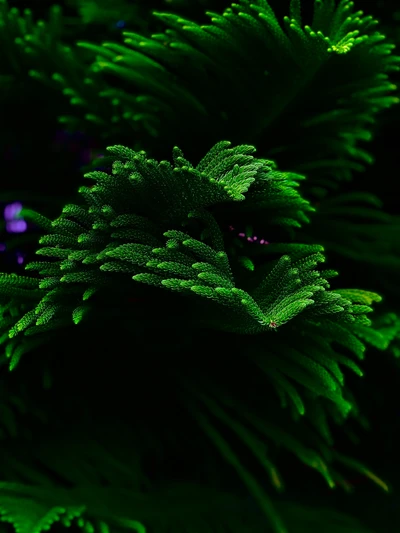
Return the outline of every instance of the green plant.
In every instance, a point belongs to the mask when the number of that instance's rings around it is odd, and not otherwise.
[[[10,62],[17,71],[28,56],[36,57],[37,65],[29,74],[55,91],[58,82],[77,112],[60,118],[70,128],[84,128],[113,143],[106,157],[94,161],[85,169],[90,185],[80,187],[77,202],[68,204],[54,220],[27,207],[19,215],[41,228],[37,260],[27,263],[28,275],[0,274],[0,343],[4,348],[0,361],[4,368],[3,425],[4,462],[0,495],[0,516],[22,533],[39,533],[57,522],[90,532],[127,531],[235,531],[310,532],[367,531],[357,520],[321,508],[317,511],[283,501],[284,478],[278,470],[283,457],[294,456],[300,463],[318,472],[329,486],[352,490],[345,469],[357,471],[388,492],[390,487],[364,465],[333,447],[335,428],[357,441],[352,425],[369,426],[345,378],[349,369],[361,378],[366,348],[399,354],[400,320],[390,305],[368,317],[382,297],[373,290],[337,286],[337,269],[320,267],[333,254],[369,269],[386,268],[386,285],[395,290],[398,265],[398,217],[383,212],[379,198],[367,192],[345,190],[344,186],[373,159],[361,143],[372,139],[378,113],[399,101],[390,74],[399,70],[399,60],[371,17],[354,11],[352,1],[315,0],[312,22],[303,26],[300,0],[292,0],[282,25],[267,1],[241,1],[219,14],[210,12],[211,24],[201,25],[171,14],[154,13],[169,29],[147,37],[128,31],[124,44],[83,42],[66,47],[51,27],[39,23],[28,32],[26,18],[3,7],[3,25],[22,34],[16,40],[21,56],[15,60],[12,40],[7,37]],[[27,413],[26,432],[20,433],[14,398]],[[18,386],[19,374],[28,387],[9,398],[5,392]],[[167,458],[176,459],[179,475],[170,474]],[[234,473],[241,483],[237,489],[229,490]],[[242,502],[246,490],[258,506]],[[54,39],[52,50],[43,50],[43,42]],[[174,162],[161,159],[172,149]],[[89,25],[98,20],[94,5]],[[266,479],[277,494],[272,496],[266,486]],[[23,463],[20,453],[29,448]]]

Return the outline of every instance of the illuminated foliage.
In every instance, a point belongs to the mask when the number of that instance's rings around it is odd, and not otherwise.
[[[363,143],[372,139],[379,113],[399,102],[391,75],[400,70],[399,58],[377,28],[377,20],[355,9],[350,0],[316,0],[307,25],[301,0],[287,2],[288,15],[281,20],[266,0],[240,0],[220,13],[208,11],[209,24],[196,23],[193,17],[155,11],[153,19],[168,28],[148,36],[140,5],[127,16],[121,12],[127,1],[103,5],[73,0],[85,27],[100,25],[107,35],[102,43],[81,39],[68,43],[68,23],[57,6],[52,8],[47,22],[35,20],[30,10],[20,12],[0,0],[0,24],[7,88],[27,73],[54,94],[63,93],[71,110],[58,118],[70,131],[83,130],[108,143],[107,155],[87,166],[76,202],[66,204],[55,220],[25,206],[12,221],[34,224],[41,232],[35,260],[26,264],[27,275],[0,273],[0,361],[3,371],[0,394],[0,472],[0,520],[12,524],[17,533],[34,533],[71,526],[86,533],[154,532],[267,531],[274,533],[366,533],[361,524],[338,513],[289,504],[280,499],[286,480],[280,469],[289,455],[309,474],[318,473],[329,488],[353,489],[344,472],[354,470],[388,493],[390,487],[372,471],[334,446],[336,431],[354,437],[353,424],[369,425],[348,384],[350,372],[362,378],[367,347],[372,357],[378,349],[399,357],[400,321],[391,309],[372,313],[386,293],[338,285],[339,272],[328,266],[331,253],[370,269],[384,268],[388,275],[380,285],[392,288],[397,282],[399,217],[383,213],[381,200],[367,191],[346,192],[342,185],[374,161]],[[123,42],[107,27],[108,20],[123,21]],[[167,458],[176,461],[177,474],[172,476]],[[240,488],[231,491],[232,475],[240,480]],[[179,10],[181,1],[170,1],[171,12]],[[248,506],[241,496],[246,490],[252,497]],[[39,175],[41,160],[31,162]]]

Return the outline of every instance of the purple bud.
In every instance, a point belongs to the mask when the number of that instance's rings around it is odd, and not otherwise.
[[[19,214],[22,209],[22,204],[19,202],[15,202],[7,205],[4,210],[4,218],[6,221],[10,221],[14,220],[17,215]]]
[[[27,223],[23,220],[14,220],[7,222],[6,227],[7,232],[12,233],[22,233],[26,231],[27,229]]]

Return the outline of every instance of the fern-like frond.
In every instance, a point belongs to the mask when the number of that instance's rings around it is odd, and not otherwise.
[[[49,22],[34,23],[30,10],[22,13],[2,2],[1,16],[7,31],[5,50],[14,71],[29,70],[31,76],[54,88],[58,87],[70,101],[73,112],[59,119],[73,129],[91,127],[113,141],[136,134],[137,147],[145,142],[151,148],[155,140],[162,145],[177,144],[193,155],[193,144],[202,152],[229,132],[234,143],[252,142],[260,146],[262,156],[276,158],[295,171],[309,175],[307,190],[312,194],[320,188],[332,188],[332,179],[346,179],[373,160],[360,143],[370,140],[377,113],[399,101],[392,93],[396,88],[388,76],[399,68],[399,59],[392,52],[394,48],[376,28],[377,20],[354,9],[352,2],[316,2],[314,16],[311,26],[302,25],[299,3],[288,3],[287,10],[291,13],[280,22],[268,2],[242,0],[220,13],[208,12],[211,24],[202,25],[174,14],[154,12],[158,20],[168,26],[167,31],[147,37],[131,31],[125,33],[125,43],[106,41],[102,45],[80,41],[77,50],[60,43],[62,20],[59,8],[51,12]],[[101,73],[110,73],[121,80],[120,86],[110,85]],[[196,143],[186,143],[195,131]],[[174,112],[178,101],[181,110],[178,118]],[[88,57],[93,59],[92,69],[87,69]],[[126,81],[131,88],[128,92],[123,87]]]
[[[375,289],[383,291],[394,296],[399,294],[399,289],[397,281],[397,274],[400,264],[400,251],[397,237],[400,233],[400,217],[382,211],[382,202],[375,196],[362,191],[353,193],[329,195],[320,201],[316,210],[312,215],[312,222],[309,226],[307,232],[299,230],[297,236],[302,241],[311,243],[319,242],[331,253],[338,257],[353,261],[354,268],[362,268],[365,276],[364,284],[371,280]],[[375,275],[378,267],[381,271],[380,276]]]
[[[0,23],[3,30],[0,36],[0,41],[9,74],[8,80],[19,81],[27,75],[41,85],[43,90],[64,95],[71,105],[71,113],[58,116],[60,124],[72,131],[79,130],[99,134],[99,127],[103,127],[108,123],[108,127],[102,130],[101,137],[117,137],[120,130],[120,118],[115,112],[116,100],[112,101],[105,97],[110,88],[102,77],[88,71],[90,61],[82,51],[71,45],[65,16],[60,6],[54,4],[49,11],[48,20],[35,20],[33,11],[28,8],[22,11],[17,7],[10,7],[8,0],[0,0]],[[128,126],[131,132],[138,124],[142,124],[142,131],[150,135],[154,129],[141,101],[139,97],[136,104],[130,105],[130,110],[134,115]],[[92,44],[91,52],[96,51],[96,45]],[[143,24],[138,24],[135,29],[143,28]]]
[[[159,137],[185,146],[185,136],[195,128],[198,146],[203,137],[215,142],[228,130],[235,143],[251,140],[260,146],[262,155],[285,159],[285,164],[309,176],[308,188],[319,186],[330,187],[329,179],[349,179],[354,170],[360,170],[373,159],[359,143],[371,138],[372,125],[378,112],[399,101],[392,93],[396,88],[389,78],[390,73],[398,69],[399,58],[390,53],[393,48],[376,29],[377,21],[353,9],[353,2],[316,2],[311,26],[302,26],[299,3],[291,3],[291,13],[280,22],[268,2],[243,0],[226,9],[223,14],[208,12],[212,22],[204,26],[169,13],[154,14],[169,27],[165,32],[148,38],[132,32],[125,32],[125,45],[106,43],[96,49],[98,57],[92,68],[110,73],[128,82],[136,94],[146,91],[148,102],[153,102],[154,110],[148,109]],[[121,88],[109,92],[109,98],[117,99],[122,113],[130,104],[133,97]],[[178,99],[183,120],[170,120]],[[82,42],[77,45],[90,49],[91,44]],[[214,131],[207,130],[211,119]]]
[[[88,332],[94,323],[119,321],[119,329],[130,331],[151,320],[157,306],[147,315],[128,310],[123,320],[119,318],[129,299],[153,291],[162,299],[169,292],[178,311],[162,319],[165,341],[177,334],[175,316],[185,310],[182,324],[193,336],[205,331],[212,335],[235,335],[234,349],[243,360],[242,373],[256,374],[262,378],[251,395],[268,382],[283,406],[289,406],[289,419],[303,417],[313,426],[316,449],[308,449],[277,424],[262,424],[264,408],[250,408],[249,401],[233,383],[225,384],[209,375],[201,388],[192,381],[192,367],[171,367],[170,378],[178,390],[186,390],[181,400],[252,493],[261,506],[275,532],[287,531],[253,473],[245,468],[233,447],[225,441],[218,424],[229,427],[262,464],[276,489],[282,485],[275,464],[263,455],[261,442],[249,426],[320,473],[331,488],[340,482],[340,475],[332,464],[336,458],[328,450],[333,441],[329,425],[360,416],[355,401],[345,386],[346,367],[362,377],[359,361],[364,358],[365,342],[376,343],[376,336],[384,342],[389,334],[373,329],[367,315],[381,298],[372,292],[351,289],[331,290],[329,281],[337,272],[319,268],[325,260],[322,246],[290,243],[265,247],[263,264],[259,266],[250,260],[258,254],[243,248],[248,256],[241,255],[225,224],[226,214],[265,218],[285,230],[289,219],[303,225],[312,209],[296,190],[300,176],[279,172],[270,161],[254,157],[254,147],[246,145],[232,147],[225,140],[214,146],[196,166],[190,163],[177,147],[173,152],[173,163],[151,160],[144,154],[119,145],[109,148],[114,160],[110,172],[93,171],[85,176],[93,185],[80,187],[81,205],[65,205],[60,217],[52,222],[27,209],[23,216],[42,226],[45,232],[37,252],[41,259],[26,266],[36,277],[2,275],[4,309],[2,329],[6,360],[13,371],[24,354],[74,323]],[[65,471],[56,458],[47,457],[46,462],[58,471]],[[201,384],[204,361],[199,361],[195,379]],[[77,470],[64,475],[82,483],[81,475]],[[252,267],[245,269],[242,262],[246,256]],[[232,402],[223,395],[226,387],[232,395]],[[233,400],[236,417],[230,415]],[[219,419],[216,427],[211,417]]]
[[[81,530],[85,533],[95,532],[93,526],[88,522],[81,518],[85,508],[73,507],[65,508],[60,506],[49,508],[31,500],[22,498],[18,496],[14,498],[1,496],[0,501],[0,520],[11,524],[17,533],[41,533],[51,528],[54,523],[58,522],[67,527],[73,523],[79,526]]]
[[[178,148],[173,149],[174,165],[166,161],[157,162],[122,146],[116,146],[109,149],[115,158],[111,174],[97,171],[87,174],[86,178],[95,181],[94,186],[79,189],[87,205],[66,206],[61,217],[52,223],[27,209],[24,215],[51,232],[40,239],[42,246],[37,253],[49,259],[28,264],[26,269],[38,271],[40,278],[19,278],[12,284],[13,278],[6,277],[2,285],[7,294],[25,295],[26,289],[22,286],[31,283],[36,289],[28,294],[41,301],[13,326],[9,336],[30,335],[37,331],[50,331],[53,323],[57,327],[68,321],[68,315],[78,324],[90,311],[89,303],[77,304],[76,298],[91,287],[105,288],[115,282],[123,286],[128,274],[136,281],[188,295],[194,302],[199,299],[205,302],[193,308],[199,324],[221,330],[251,333],[274,330],[299,315],[331,317],[336,320],[356,320],[347,312],[351,303],[337,295],[325,293],[328,286],[323,274],[312,271],[325,258],[319,253],[308,255],[306,247],[294,262],[289,255],[283,255],[277,264],[270,262],[270,270],[251,290],[241,286],[240,260],[230,259],[225,250],[225,238],[218,221],[220,207],[239,213],[266,214],[266,219],[284,226],[287,219],[296,217],[299,224],[307,219],[306,213],[312,210],[295,189],[297,183],[291,175],[274,171],[268,161],[253,157],[254,148],[246,145],[230,148],[229,142],[219,142],[195,167],[188,162]],[[15,364],[19,357],[16,346],[8,352]],[[216,209],[214,217],[209,209]]]

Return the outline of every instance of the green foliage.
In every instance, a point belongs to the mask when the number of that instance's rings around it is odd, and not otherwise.
[[[294,222],[298,225],[308,220],[306,213],[313,208],[293,189],[299,176],[280,173],[272,169],[268,161],[256,159],[251,155],[255,148],[248,146],[229,148],[229,142],[219,142],[195,168],[184,157],[178,148],[174,148],[174,166],[166,161],[159,163],[120,145],[109,149],[115,158],[111,174],[95,171],[84,176],[96,182],[92,187],[81,187],[80,191],[87,203],[86,207],[67,204],[61,217],[53,222],[25,209],[24,216],[51,232],[40,239],[42,246],[36,254],[59,260],[32,262],[26,268],[38,271],[42,278],[4,278],[3,293],[18,296],[25,294],[28,286],[33,288],[32,297],[45,293],[36,308],[20,319],[10,332],[12,338],[24,332],[34,335],[34,324],[49,331],[52,323],[59,324],[72,312],[74,323],[80,322],[90,307],[89,303],[73,308],[69,302],[76,301],[76,295],[90,288],[107,286],[114,282],[122,284],[129,273],[135,281],[193,296],[195,308],[201,310],[196,300],[204,298],[212,301],[205,317],[199,316],[200,323],[222,330],[243,333],[258,333],[277,328],[301,314],[313,319],[326,316],[345,325],[355,323],[370,324],[363,313],[373,310],[367,306],[360,308],[350,299],[325,292],[329,285],[323,273],[312,271],[324,259],[318,248],[310,255],[300,247],[293,261],[289,254],[267,264],[269,272],[256,285],[238,261],[232,264],[225,250],[224,235],[210,208],[232,203],[231,214],[251,213],[250,217],[263,213],[271,226],[275,223],[284,227]],[[244,287],[254,285],[247,291],[239,285],[244,282]]]
[[[111,143],[107,157],[90,165],[76,203],[68,203],[55,221],[26,207],[19,215],[42,228],[36,260],[27,265],[29,276],[0,273],[0,365],[9,369],[3,383],[30,382],[33,388],[13,394],[0,388],[0,438],[2,446],[0,497],[0,521],[11,523],[17,533],[33,533],[70,525],[86,533],[155,532],[244,531],[353,533],[366,531],[357,521],[337,513],[290,504],[281,500],[285,480],[278,467],[289,455],[319,475],[329,488],[353,489],[344,472],[352,469],[388,492],[390,487],[366,467],[334,447],[335,427],[352,436],[352,424],[368,425],[348,385],[348,370],[362,378],[366,348],[400,354],[400,320],[391,310],[368,316],[383,297],[370,290],[336,287],[337,270],[321,267],[332,252],[392,274],[384,282],[394,291],[399,264],[398,243],[399,217],[383,213],[381,200],[368,192],[342,192],[341,185],[374,160],[362,143],[372,139],[378,114],[399,101],[389,75],[399,70],[399,58],[376,27],[377,21],[354,8],[352,1],[315,0],[310,26],[303,23],[302,2],[292,0],[282,22],[266,0],[241,0],[221,13],[208,12],[209,25],[175,14],[154,12],[154,19],[168,28],[146,37],[129,27],[122,45],[110,32],[102,44],[79,38],[75,45],[68,42],[68,23],[57,6],[51,9],[48,22],[35,21],[30,10],[21,13],[0,0],[0,25],[5,69],[1,74],[8,88],[25,74],[67,97],[72,110],[58,119],[70,129],[81,129]],[[130,4],[71,0],[86,26],[104,26]],[[173,484],[164,457],[184,453],[190,456],[189,470],[200,478]],[[146,34],[145,8],[138,2],[124,19]],[[225,493],[233,473],[258,506],[249,506],[235,493]],[[249,241],[254,229],[259,234],[278,236],[265,246]],[[25,433],[19,422],[27,407],[42,425],[27,418]],[[228,229],[237,222],[245,227],[245,240]],[[36,396],[38,378],[50,397]],[[159,387],[159,398],[151,408],[145,404]],[[171,162],[158,159],[175,145]],[[146,467],[154,461],[156,473],[147,477]],[[139,308],[127,303],[143,298],[147,303]],[[130,364],[128,393],[124,396],[128,360]],[[109,344],[111,338],[125,345],[124,350]],[[172,0],[169,7],[179,10],[181,2]],[[60,372],[68,386],[62,389]]]
[[[111,173],[95,171],[85,175],[95,184],[79,188],[84,203],[65,206],[60,217],[53,221],[26,209],[23,216],[40,224],[47,233],[40,240],[40,260],[27,265],[27,270],[38,273],[38,277],[2,276],[2,297],[10,302],[4,307],[2,329],[9,337],[4,353],[13,371],[23,355],[69,324],[84,325],[97,317],[98,311],[92,300],[99,294],[107,295],[108,300],[117,302],[122,292],[134,295],[140,283],[176,293],[188,302],[186,324],[193,332],[198,328],[246,336],[247,364],[260,370],[275,390],[283,405],[289,405],[295,420],[306,415],[325,444],[316,442],[314,450],[303,446],[300,439],[275,425],[262,423],[263,414],[259,407],[251,412],[233,383],[224,384],[215,376],[197,377],[198,384],[179,369],[173,374],[177,387],[186,390],[182,402],[259,502],[275,531],[286,531],[274,507],[252,473],[245,468],[209,417],[215,417],[232,430],[257,457],[278,490],[281,486],[275,465],[260,452],[262,445],[256,434],[260,432],[322,475],[331,488],[340,483],[340,476],[328,464],[341,458],[327,449],[332,440],[328,419],[343,423],[349,416],[358,417],[358,408],[344,385],[344,366],[363,376],[357,361],[364,358],[365,345],[362,341],[388,343],[392,335],[382,330],[373,330],[366,314],[372,311],[371,304],[382,298],[368,291],[346,289],[331,291],[328,280],[337,272],[317,270],[318,264],[325,261],[322,247],[292,244],[271,246],[278,259],[266,259],[261,267],[246,269],[235,253],[227,253],[225,249],[235,250],[235,241],[224,228],[222,215],[228,209],[232,216],[263,216],[283,229],[307,222],[311,206],[295,191],[300,176],[279,172],[267,161],[253,157],[254,147],[244,145],[231,148],[229,141],[219,143],[194,167],[176,147],[173,152],[173,164],[147,158],[146,154],[120,146],[108,148],[113,160]],[[367,475],[369,470],[347,459],[349,465]],[[371,478],[387,490],[386,485],[371,474]],[[272,337],[261,343],[263,332]],[[236,414],[234,419],[228,412],[233,406]],[[263,343],[268,341],[268,353],[264,352]],[[318,409],[313,405],[317,397],[320,402]]]
[[[50,10],[48,23],[42,20],[34,21],[32,10],[26,8],[22,14],[16,7],[10,9],[6,0],[0,0],[0,25],[2,29],[1,36],[1,45],[4,55],[2,68],[6,70],[1,73],[12,77],[24,75],[27,68],[36,69],[41,62],[43,70],[54,68],[57,63],[54,51],[61,48],[59,41],[63,34],[63,21],[61,15],[61,10],[59,6],[55,6]],[[36,70],[32,70],[31,75],[48,84],[50,81],[48,77],[39,74]]]
[[[99,127],[108,124],[106,136],[118,136],[118,118],[115,114],[113,102],[109,102],[102,97],[102,91],[108,86],[100,76],[92,76],[88,71],[88,61],[86,55],[69,44],[71,38],[69,34],[74,34],[74,28],[69,27],[59,5],[54,6],[50,9],[48,20],[34,20],[32,10],[26,8],[22,13],[16,8],[8,8],[7,0],[0,0],[0,26],[5,30],[0,34],[1,46],[4,51],[4,76],[10,90],[19,85],[22,81],[26,84],[26,75],[43,85],[45,90],[64,95],[68,100],[72,110],[83,108],[83,113],[76,115],[63,115],[59,117],[59,122],[74,131],[80,128],[90,133],[98,132]],[[103,117],[99,118],[98,113],[100,109]],[[55,108],[60,109],[60,101]]]
[[[312,24],[303,28],[298,3],[292,3],[290,17],[285,17],[283,28],[268,3],[260,0],[252,4],[244,0],[226,9],[223,15],[209,12],[212,23],[204,26],[167,13],[154,13],[169,29],[148,37],[125,31],[125,44],[106,42],[99,46],[95,43],[78,42],[78,49],[57,43],[61,21],[58,9],[52,12],[49,23],[33,24],[30,12],[22,16],[14,9],[7,11],[3,0],[3,23],[29,61],[31,75],[47,83],[59,83],[76,111],[60,120],[72,127],[102,127],[100,134],[115,141],[135,133],[135,141],[152,148],[155,139],[182,144],[195,123],[198,139],[207,139],[202,150],[221,139],[228,130],[234,143],[253,142],[259,144],[262,156],[283,158],[295,171],[307,172],[310,186],[332,187],[328,180],[348,179],[353,171],[362,169],[372,158],[359,144],[369,139],[376,114],[399,100],[391,94],[395,88],[387,76],[398,69],[398,57],[390,53],[393,48],[376,29],[377,20],[353,11],[352,3],[346,0],[335,7],[332,2],[316,2]],[[94,57],[89,73],[79,51],[83,46]],[[110,73],[121,80],[121,87],[108,84],[99,73]],[[10,63],[21,70],[21,59],[15,58],[16,50],[7,49]],[[309,94],[324,93],[324,99],[310,101]],[[181,110],[179,117],[174,116],[177,101]],[[85,3],[88,13],[100,13]],[[210,119],[214,125],[212,133],[207,129]],[[51,49],[50,64],[44,54]],[[31,58],[41,61],[35,69]],[[12,39],[7,37],[6,47],[13,45]],[[301,138],[311,140],[302,145]],[[260,66],[260,55],[266,59]],[[237,104],[246,100],[245,107]]]
[[[17,533],[39,533],[49,529],[56,522],[60,522],[67,527],[75,520],[80,529],[86,533],[94,533],[94,529],[89,522],[85,522],[81,517],[83,510],[82,508],[71,508],[55,507],[48,509],[28,499],[24,499],[20,497],[15,498],[9,497],[10,498],[3,497],[0,509],[0,514],[2,522],[7,522],[13,525]],[[23,507],[23,513],[20,512]]]
[[[332,2],[316,2],[312,27],[303,26],[295,2],[290,17],[285,17],[283,29],[267,2],[243,1],[227,9],[223,15],[210,12],[211,24],[202,26],[175,15],[155,13],[169,28],[164,32],[148,38],[125,31],[125,46],[108,43],[97,49],[97,58],[93,66],[94,71],[108,72],[130,83],[131,91],[115,90],[108,95],[119,100],[117,106],[122,118],[131,118],[136,112],[132,107],[132,94],[147,90],[149,102],[148,120],[152,120],[159,137],[182,141],[194,122],[200,138],[205,133],[209,121],[213,120],[214,130],[207,133],[208,142],[220,140],[224,131],[230,130],[232,142],[241,142],[245,139],[256,142],[266,157],[281,157],[297,170],[306,171],[311,185],[330,186],[328,179],[348,179],[352,171],[360,169],[372,159],[359,145],[360,141],[369,140],[376,113],[399,100],[390,94],[396,88],[388,79],[388,73],[398,69],[398,58],[389,53],[393,48],[375,28],[377,23],[373,18],[354,11],[351,2],[341,2],[337,9]],[[175,104],[179,100],[182,120],[171,122]],[[324,93],[320,102],[310,101],[309,94]],[[314,141],[302,144],[302,137]],[[151,86],[147,80],[150,75],[153,81]],[[248,99],[250,83],[252,98]],[[237,106],[245,100],[246,106]],[[259,56],[266,59],[260,64]],[[77,43],[90,48],[89,44]]]
[[[68,97],[71,112],[60,117],[60,121],[70,129],[80,129],[113,142],[134,139],[135,150],[145,148],[152,156],[159,146],[178,145],[199,156],[228,132],[234,144],[255,143],[263,157],[277,159],[280,165],[307,176],[301,187],[306,196],[320,202],[311,228],[299,236],[302,242],[318,243],[348,259],[368,264],[371,271],[379,264],[393,275],[398,267],[397,235],[399,222],[396,217],[385,215],[378,209],[379,200],[370,196],[332,196],[328,191],[338,190],[340,182],[346,181],[374,160],[363,144],[372,139],[377,114],[398,102],[398,97],[392,94],[396,87],[388,76],[399,70],[399,57],[391,53],[394,47],[377,29],[377,20],[354,9],[352,2],[315,2],[311,26],[303,25],[299,3],[292,2],[282,25],[268,3],[263,1],[252,3],[244,0],[227,8],[222,15],[208,11],[212,23],[204,25],[171,14],[154,12],[154,19],[167,26],[166,31],[148,36],[130,31],[124,31],[124,44],[119,43],[113,34],[103,44],[81,40],[70,46],[63,43],[62,19],[58,7],[51,11],[48,23],[31,21],[29,13],[20,15],[16,10],[3,8],[3,23],[15,42],[8,35],[4,44],[13,70],[29,70],[30,75]],[[108,11],[85,1],[79,5],[87,23],[94,23],[98,16],[109,17]],[[269,220],[258,221],[258,231],[265,232],[269,225]],[[387,289],[398,291],[395,279]],[[340,237],[342,230],[349,234],[344,243]],[[325,98],[315,99],[315,94],[323,94]],[[178,118],[175,112],[178,104],[180,111]],[[364,202],[374,207],[363,208]]]
[[[47,491],[31,489],[22,485],[2,483],[1,490],[8,495],[3,498],[3,521],[12,523],[16,531],[34,533],[48,529],[56,531],[51,525],[58,523],[68,528],[85,533],[147,533],[147,529],[139,522],[128,519],[115,519],[109,524],[102,520],[88,520],[91,513],[90,508],[70,504],[51,508],[43,502],[57,499],[67,501],[78,500],[81,495],[78,491],[68,494],[61,491],[51,494]],[[131,497],[132,504],[139,509],[142,515],[151,515],[150,504],[162,505],[167,514],[174,515],[174,509],[178,509],[182,501],[191,496],[190,501],[207,502],[210,506],[209,512],[203,516],[203,520],[210,512],[212,498],[219,500],[220,504],[228,506],[232,510],[226,519],[223,531],[228,533],[238,531],[240,527],[251,527],[255,533],[268,532],[272,531],[269,526],[259,525],[257,513],[252,508],[252,515],[248,511],[242,516],[237,511],[241,504],[240,500],[225,494],[215,493],[211,490],[189,485],[182,487],[171,485],[151,498],[141,495]],[[281,502],[278,510],[289,518],[290,525],[296,528],[299,533],[317,533],[322,522],[326,525],[326,533],[334,533],[340,530],[346,533],[370,533],[370,530],[361,525],[357,520],[339,512],[321,508],[317,510],[298,505]],[[199,521],[187,527],[186,531],[195,531],[206,533],[210,530],[208,523]],[[100,502],[106,493],[91,486],[94,491],[94,497]],[[191,513],[185,512],[189,517],[207,506],[201,505],[192,506]],[[18,502],[23,502],[25,506],[24,511],[14,505]],[[168,509],[162,500],[170,502]],[[114,499],[119,496],[117,491],[114,495]],[[160,524],[160,531],[166,531]],[[174,523],[179,524],[179,519]]]
[[[376,278],[376,268],[387,274],[381,276],[375,282],[386,292],[395,295],[399,295],[399,289],[397,281],[397,273],[400,266],[400,250],[397,237],[400,232],[400,217],[382,211],[383,203],[379,198],[366,192],[358,192],[328,195],[320,200],[315,212],[312,216],[312,222],[306,231],[300,231],[297,237],[303,241],[311,243],[318,242],[327,250],[368,269],[371,279]]]
[[[125,23],[139,27],[140,29],[144,29],[145,23],[143,19],[143,6],[144,2],[139,1],[135,2],[129,2],[129,0],[119,0],[115,1],[111,4],[105,0],[67,0],[67,5],[77,9],[82,21],[86,25],[90,24],[99,25],[105,27],[109,27],[114,24],[123,17]]]

